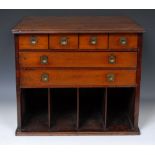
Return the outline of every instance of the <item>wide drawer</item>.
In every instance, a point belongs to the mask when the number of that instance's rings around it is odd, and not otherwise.
[[[136,67],[137,63],[137,53],[135,52],[20,52],[19,55],[19,59],[20,67]]]
[[[108,34],[82,34],[80,35],[79,36],[79,48],[82,49],[107,49],[108,47]]]
[[[21,78],[20,81],[20,87],[23,88],[28,88],[55,87],[91,87],[110,86],[132,86],[136,85],[136,70],[96,70],[84,69],[80,70],[76,69],[64,69],[66,70],[61,69],[55,70],[57,69],[53,69],[51,70],[21,70],[20,73]]]
[[[77,49],[78,47],[78,35],[76,34],[53,34],[49,36],[49,48],[52,49]]]
[[[134,49],[137,49],[138,47],[138,38],[137,34],[109,34],[109,49],[132,49],[130,50]]]
[[[41,34],[39,35],[34,35],[22,34],[24,35],[19,35],[19,48],[20,50],[25,49],[48,49],[48,35]]]

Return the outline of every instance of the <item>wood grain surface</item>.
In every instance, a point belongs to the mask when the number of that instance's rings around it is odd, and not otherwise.
[[[19,35],[19,47],[20,51],[22,49],[48,49],[48,35],[45,34],[35,35],[23,34],[25,35]],[[32,37],[35,37],[36,41],[36,44],[32,44],[31,41]]]
[[[45,87],[49,88],[56,87],[86,87],[109,86],[135,86],[136,84],[136,70],[85,70],[87,69],[79,70],[75,69],[73,70],[69,69],[65,70],[64,69],[52,70],[45,70],[41,69],[43,70],[21,70],[20,72],[21,76],[20,85],[21,88],[40,88]],[[115,80],[110,82],[106,79],[108,74],[114,74],[115,76]],[[48,74],[49,78],[49,80],[45,82],[41,80],[41,76],[44,74]]]
[[[49,48],[52,49],[77,49],[78,47],[78,35],[76,34],[53,34],[49,36]],[[67,44],[65,45],[61,45],[61,40],[62,38],[66,38],[67,40]]]
[[[141,26],[137,24],[131,19],[127,17],[123,16],[89,16],[81,17],[77,16],[67,17],[43,16],[39,17],[40,16],[32,17],[26,17],[21,20],[12,30],[13,33],[106,33],[104,32],[113,33],[131,33],[135,32],[139,33],[144,32],[144,30]]]
[[[123,33],[125,34],[121,33],[123,34],[110,34],[109,37],[109,49],[137,49],[138,47],[138,38],[137,34],[127,34]],[[121,38],[125,38],[127,43],[124,45],[123,46],[120,42]]]
[[[20,67],[26,68],[27,67],[70,67],[93,67],[91,68],[98,67],[112,67],[110,68],[117,67],[134,67],[135,69],[137,62],[137,53],[135,52],[19,52],[19,59]],[[41,61],[41,57],[44,57],[42,56],[46,56],[48,60],[48,63],[46,64],[42,64]],[[116,62],[113,64],[109,63],[109,60],[110,56],[114,56]]]
[[[79,48],[82,49],[107,49],[108,47],[108,34],[82,34],[84,35],[79,35]],[[92,38],[96,38],[96,44],[92,45],[94,44],[91,44],[91,40]]]
[[[17,105],[18,123],[16,135],[96,135],[119,135],[140,134],[138,123],[140,96],[141,65],[142,49],[142,38],[143,28],[130,18],[123,16],[90,16],[81,17],[77,16],[63,17],[46,16],[38,17],[24,17],[12,30],[15,36],[16,76]],[[67,38],[67,44],[62,45],[61,38]],[[115,63],[110,63],[110,57],[115,59]],[[92,37],[96,38],[96,43],[91,42]],[[122,38],[126,40],[125,45],[121,43]],[[47,58],[47,63],[43,64],[43,58]],[[35,39],[35,44],[31,41]]]

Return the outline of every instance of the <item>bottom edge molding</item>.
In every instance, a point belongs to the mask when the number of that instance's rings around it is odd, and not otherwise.
[[[74,131],[66,132],[68,131],[64,132],[66,131],[60,132],[48,131],[40,132],[36,131],[36,132],[31,131],[27,132],[29,131],[25,132],[27,131],[20,131],[18,128],[16,131],[16,136],[98,136],[96,135],[101,136],[105,136],[103,135],[107,136],[105,135],[109,136],[107,135],[112,136],[131,135],[140,135],[140,132],[139,127],[138,129],[130,131]]]

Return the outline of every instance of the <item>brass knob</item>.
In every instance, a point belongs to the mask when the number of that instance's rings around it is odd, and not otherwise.
[[[67,45],[68,43],[68,39],[66,37],[62,37],[60,40],[60,44],[63,45]]]
[[[45,73],[41,75],[41,81],[46,82],[50,79],[49,78],[48,74]]]
[[[112,55],[110,55],[108,59],[109,63],[111,64],[115,64],[116,62],[116,56]]]
[[[33,45],[37,44],[37,38],[35,36],[31,36],[30,41],[31,44]]]
[[[107,74],[107,79],[109,82],[113,82],[115,79],[115,75],[113,74]]]
[[[91,37],[90,42],[92,45],[96,45],[97,43],[97,38],[95,37]]]
[[[41,64],[48,64],[48,57],[46,56],[41,56],[40,59]]]
[[[126,45],[127,43],[127,39],[125,37],[121,37],[120,40],[120,44],[122,45]]]

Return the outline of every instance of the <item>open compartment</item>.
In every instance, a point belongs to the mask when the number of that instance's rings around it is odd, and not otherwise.
[[[106,127],[108,131],[127,131],[132,129],[133,127],[133,123],[134,107],[135,89],[136,88],[108,88],[107,91],[107,125]]]
[[[54,131],[72,131],[76,130],[77,116],[77,89],[71,88],[53,88],[50,90],[51,94],[51,130]]]
[[[21,89],[22,96],[21,97],[21,106],[22,122],[22,130],[25,131],[47,131],[48,129],[48,89],[42,89],[44,88],[38,89],[31,88]]]
[[[103,130],[104,123],[105,101],[105,89],[103,88],[81,88],[79,91],[79,129],[83,131],[84,130],[88,131],[88,130],[92,131]]]

